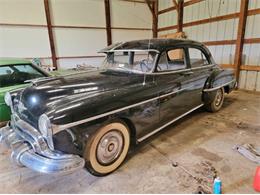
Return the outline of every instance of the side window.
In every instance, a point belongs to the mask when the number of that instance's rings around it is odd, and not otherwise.
[[[189,54],[190,58],[191,68],[199,67],[201,66],[208,65],[210,64],[205,55],[200,49],[194,48],[189,48]]]
[[[157,69],[157,71],[161,72],[162,71],[171,71],[185,69],[186,67],[185,54],[184,49],[173,49],[171,50],[170,50],[161,54],[158,64]]]
[[[27,65],[28,64],[24,65],[14,65],[13,67],[19,71],[19,72],[24,73],[29,73],[27,74],[38,76],[36,75],[40,76],[43,76],[42,73],[41,73],[36,69],[31,66],[32,65]]]
[[[1,67],[0,68],[0,76],[7,75],[11,75],[14,71],[8,66],[3,66]]]

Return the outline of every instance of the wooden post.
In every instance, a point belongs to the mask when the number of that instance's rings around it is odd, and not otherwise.
[[[48,32],[49,39],[51,52],[53,65],[56,70],[58,69],[56,53],[55,49],[54,38],[52,29],[52,25],[50,11],[49,2],[48,0],[44,0],[45,13],[46,17]]]
[[[149,1],[151,0],[146,0],[146,3],[151,12],[153,19],[152,28],[153,34],[153,38],[157,38],[158,34],[158,0],[155,0],[152,2]],[[150,4],[152,3],[152,5]]]
[[[153,14],[154,12],[153,17],[153,28],[152,26],[153,32],[153,38],[157,38],[158,36],[158,0],[155,0],[153,3]]]
[[[110,6],[110,0],[104,0],[105,6],[105,11],[106,21],[106,25],[107,41],[107,45],[111,45],[112,44],[112,40],[111,25],[111,21]]]
[[[240,68],[242,61],[243,50],[244,40],[245,31],[247,18],[248,6],[249,0],[241,0],[240,10],[239,19],[238,30],[236,43],[235,60],[235,74],[237,81],[238,82],[239,82]]]
[[[184,6],[184,2],[183,0],[179,0],[178,3],[177,11],[178,13],[178,25],[177,32],[182,32],[183,30],[183,16]]]

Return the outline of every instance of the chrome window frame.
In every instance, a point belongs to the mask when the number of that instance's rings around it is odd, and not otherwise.
[[[145,75],[153,73],[158,61],[160,52],[158,50],[152,49],[117,49],[113,50],[110,50],[106,52],[102,52],[106,54],[105,59],[104,59],[105,61],[107,57],[107,53],[113,53],[118,51],[119,52],[143,52],[141,51],[147,52],[151,51],[156,53],[157,54],[153,63],[153,66],[150,71],[146,72],[133,72],[134,74]],[[101,68],[100,70],[102,70]]]

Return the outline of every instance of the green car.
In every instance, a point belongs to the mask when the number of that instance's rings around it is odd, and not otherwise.
[[[4,126],[10,119],[10,109],[5,103],[4,99],[5,93],[14,90],[26,87],[26,86],[30,85],[30,82],[26,83],[26,81],[42,77],[46,77],[51,76],[43,70],[38,67],[34,65],[28,60],[22,59],[4,58],[0,58],[0,127]]]

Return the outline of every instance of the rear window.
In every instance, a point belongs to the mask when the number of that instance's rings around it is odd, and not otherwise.
[[[189,52],[191,67],[193,68],[200,67],[205,65],[209,65],[210,63],[207,59],[205,55],[200,49],[194,48],[189,48]]]
[[[44,77],[45,77],[45,75],[29,64],[25,64],[23,65],[16,65],[0,66],[0,87],[6,87],[20,84],[24,84],[25,81],[37,78]]]

